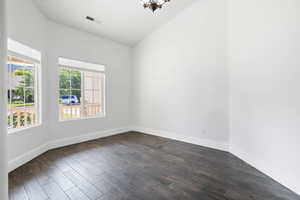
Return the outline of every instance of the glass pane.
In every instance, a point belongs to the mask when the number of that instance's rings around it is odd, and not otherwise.
[[[99,90],[94,90],[94,105],[95,113],[96,115],[100,113],[101,112],[103,112],[103,109],[101,105],[102,103],[101,91]]]
[[[24,100],[24,88],[16,88],[11,90],[11,107],[20,107],[24,106],[25,101]]]
[[[11,80],[12,72],[11,68],[12,68],[11,64],[9,63],[10,57],[8,57],[7,71],[8,73],[8,83],[7,100],[7,104],[8,102],[7,109],[8,109],[7,112],[8,112],[7,115],[7,123],[8,129],[9,129],[13,128],[13,124],[12,122],[13,118],[11,117],[13,117],[11,105],[12,103],[11,104],[12,99],[11,86]]]
[[[84,107],[85,109],[85,113],[84,111],[85,116],[90,117],[98,115],[103,109],[101,107],[101,91],[99,90],[85,90],[85,103]]]
[[[34,68],[32,67],[28,67],[24,68],[24,77],[25,87],[32,87],[33,89],[34,85],[34,77],[35,73],[34,72]]]
[[[71,70],[71,88],[74,89],[81,89],[81,72],[78,70]]]
[[[103,111],[103,108],[101,108],[101,104],[102,98],[101,94],[102,90],[102,80],[103,74],[98,72],[84,72],[85,93],[84,109],[85,113],[84,111],[85,116],[90,117],[98,115],[99,113]]]
[[[84,86],[85,88],[83,89],[87,89],[89,90],[93,89],[93,84],[94,86],[93,81],[93,76],[89,75],[92,73],[88,72],[84,72],[85,76],[84,81]]]
[[[60,103],[59,108],[59,119],[62,120],[68,119],[72,117],[71,116],[69,113],[68,106],[70,103],[70,90],[60,90],[59,105]]]
[[[35,67],[34,63],[33,63],[16,57],[10,56],[8,58],[8,80],[10,89],[8,92],[8,111],[7,115],[8,119],[8,128],[21,128],[36,124],[37,119],[37,112],[35,104],[35,95],[34,91],[35,81],[36,76],[35,71]]]
[[[60,94],[59,101],[60,104],[64,104],[66,105],[70,104],[70,97],[71,93],[70,90],[60,90]]]
[[[36,123],[37,114],[36,113],[36,108],[35,104],[30,104],[32,105],[27,105],[25,108],[25,122],[27,126],[28,126],[32,125]]]
[[[11,75],[12,69],[12,65],[8,63],[7,66],[7,71],[8,75],[7,73],[8,77],[8,88],[11,88],[10,82],[12,81],[10,81],[11,77],[12,73]]]
[[[25,127],[26,125],[26,115],[25,108],[22,108],[18,113],[18,118],[19,128]]]
[[[101,104],[101,94],[100,90],[94,90],[94,99],[93,103],[100,104]]]
[[[71,93],[71,97],[70,97],[71,99],[71,103],[76,105],[80,104],[81,100],[81,90],[72,90]]]
[[[11,73],[12,77],[11,75],[11,85],[12,89],[23,88],[25,86],[24,75],[24,70],[23,66],[14,64],[11,65],[11,71],[12,69]]]
[[[8,110],[7,117],[8,117],[7,120],[7,124],[9,129],[12,128],[12,115],[13,117],[12,112],[12,108],[11,110],[10,106],[8,106]]]
[[[71,85],[70,74],[70,70],[66,68],[60,67],[59,76],[59,81],[60,89],[70,89]]]
[[[81,117],[81,107],[80,102],[81,94],[81,90],[60,90],[60,96],[59,115],[59,119],[62,120],[72,119]]]
[[[93,102],[93,90],[86,90],[84,91],[85,95],[84,103],[87,104],[92,104]]]
[[[93,89],[97,90],[101,90],[102,86],[103,74],[101,73],[94,73],[94,84]]]
[[[102,73],[96,72],[84,72],[85,82],[85,89],[101,89],[102,77]]]
[[[30,88],[29,89],[25,89],[25,99],[24,97],[25,101],[25,107],[30,106],[31,106],[35,103],[34,94],[34,89]]]

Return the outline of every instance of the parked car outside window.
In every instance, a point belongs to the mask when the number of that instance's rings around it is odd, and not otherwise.
[[[60,97],[61,104],[69,105],[72,104],[79,104],[79,100],[78,100],[77,96],[73,95],[65,95]]]

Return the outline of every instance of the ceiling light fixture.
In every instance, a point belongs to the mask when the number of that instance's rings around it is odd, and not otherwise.
[[[143,4],[144,8],[148,8],[154,12],[159,8],[159,9],[163,8],[161,7],[168,2],[170,2],[170,0],[141,0],[141,1]]]

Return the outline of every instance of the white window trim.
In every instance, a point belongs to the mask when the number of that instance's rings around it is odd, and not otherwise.
[[[40,62],[41,60],[41,52],[32,48],[21,43],[16,41],[9,38],[8,37],[7,46],[7,47],[9,51],[18,53],[23,55],[27,57],[35,60]]]
[[[37,65],[36,66],[36,71],[35,69],[36,77],[35,96],[37,100],[35,101],[37,112],[36,110],[37,120],[35,124],[24,127],[8,129],[8,134],[11,134],[23,131],[29,129],[38,127],[42,125],[42,87],[41,74],[42,76],[41,69],[41,56],[42,58],[41,52],[38,51],[11,39],[8,39],[8,44],[7,42],[8,48],[8,56],[16,57],[22,59],[32,62]],[[6,88],[6,92],[7,90],[9,88]]]
[[[81,120],[97,119],[106,117],[106,78],[105,65],[92,63],[83,61],[80,61],[59,57],[58,62],[58,68],[60,69],[61,67],[78,70],[102,73],[103,77],[102,83],[101,86],[102,86],[101,90],[103,91],[102,94],[103,110],[104,111],[98,114],[98,115],[87,117],[74,118],[70,119],[66,119],[60,120],[59,117],[60,112],[59,114],[58,112],[58,121],[61,122],[67,122]],[[60,90],[60,86],[58,82],[58,100],[60,96],[59,92]],[[72,66],[73,63],[76,66]],[[58,81],[60,81],[60,80],[58,77]],[[59,107],[59,103],[58,101],[58,105]],[[59,77],[59,73],[58,76]]]
[[[87,62],[81,61],[59,57],[59,64],[60,66],[64,66],[68,68],[72,68],[79,69],[87,71],[88,70],[100,72],[105,72],[105,66],[100,64],[98,64]]]

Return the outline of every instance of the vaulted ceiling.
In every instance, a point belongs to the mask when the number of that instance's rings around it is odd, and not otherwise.
[[[165,23],[190,4],[196,0],[173,0],[162,8],[154,13],[149,10],[143,8],[140,0],[34,0],[37,6],[46,17],[55,22],[88,32],[120,42],[129,45],[133,46],[158,27]],[[86,16],[90,16],[102,22],[100,23],[96,23],[86,20]]]

